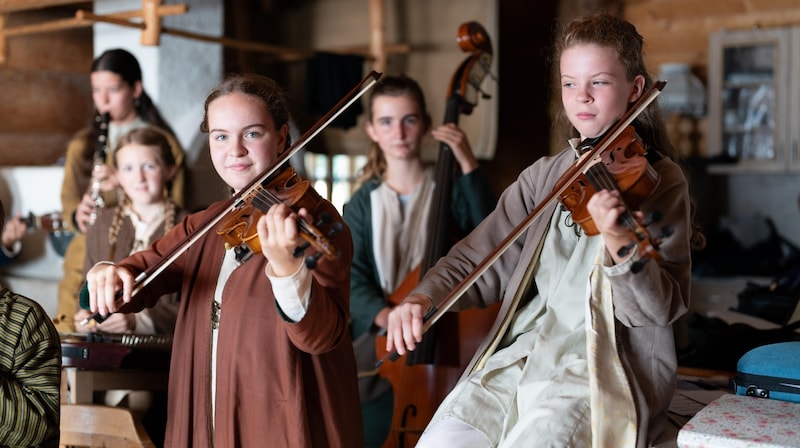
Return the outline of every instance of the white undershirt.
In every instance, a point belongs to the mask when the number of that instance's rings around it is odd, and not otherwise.
[[[310,302],[312,279],[311,271],[304,264],[293,274],[286,277],[275,277],[271,267],[267,264],[267,275],[271,283],[274,295],[281,310],[291,321],[298,322],[305,316]],[[234,270],[242,264],[237,260],[234,250],[226,250],[224,256],[213,298],[219,304],[219,311],[218,316],[220,324],[216,328],[212,328],[211,390],[211,401],[212,416],[215,416],[216,388],[216,375],[218,336],[221,323],[221,317],[223,294],[224,287]],[[215,424],[215,417],[212,417],[212,431]]]

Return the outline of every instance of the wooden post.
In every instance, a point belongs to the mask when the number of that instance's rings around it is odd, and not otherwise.
[[[373,70],[383,73],[386,69],[387,61],[385,42],[385,25],[384,20],[385,16],[384,7],[384,0],[369,0],[370,37],[369,48],[370,55],[373,60]]]
[[[141,44],[147,46],[159,46],[161,30],[161,20],[158,9],[162,2],[161,0],[143,0],[142,7],[142,16],[145,27],[141,35]]]
[[[7,16],[7,14],[0,14],[0,64],[5,63],[7,58],[7,37],[5,31],[5,27]]]

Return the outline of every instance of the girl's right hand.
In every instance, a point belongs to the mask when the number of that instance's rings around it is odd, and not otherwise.
[[[387,341],[386,350],[389,352],[397,351],[400,356],[404,355],[407,351],[412,351],[416,348],[416,344],[421,342],[423,334],[423,318],[432,306],[432,301],[428,296],[422,295],[412,295],[405,299],[389,313],[387,331]]]
[[[89,300],[90,310],[104,316],[117,311],[120,304],[130,302],[135,278],[131,272],[127,269],[108,262],[100,262],[91,268],[87,274],[86,278],[89,295]],[[122,290],[122,303],[117,303],[117,291]]]

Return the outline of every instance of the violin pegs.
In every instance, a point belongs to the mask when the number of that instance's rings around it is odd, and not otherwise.
[[[315,224],[316,227],[320,227],[331,222],[331,217],[329,213],[322,213],[319,218],[317,222]]]
[[[642,270],[644,266],[650,259],[649,257],[643,257],[645,258],[641,258],[632,264],[631,268],[631,272],[635,273],[634,274],[638,273]]]
[[[660,222],[663,217],[663,214],[659,211],[657,210],[652,213],[644,220],[643,225],[645,227],[647,227],[653,223],[658,222]]]
[[[670,225],[669,225],[662,227],[661,232],[659,238],[662,239],[667,238],[673,235],[674,233],[674,227]]]
[[[307,248],[311,246],[309,242],[306,242],[301,245],[295,248],[293,252],[293,257],[297,258],[301,257]]]
[[[632,249],[636,246],[636,245],[637,244],[634,242],[622,247],[617,251],[617,255],[621,257],[624,257],[628,255]]]
[[[335,223],[331,225],[331,229],[328,234],[327,237],[332,238],[342,232],[344,228],[343,224],[340,222],[335,222]]]
[[[312,270],[316,268],[318,263],[318,259],[322,256],[322,252],[318,252],[313,255],[311,255],[305,258],[305,264],[308,269]]]

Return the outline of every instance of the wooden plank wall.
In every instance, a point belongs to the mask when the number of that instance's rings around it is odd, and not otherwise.
[[[0,166],[37,166],[54,164],[64,155],[69,138],[79,129],[88,124],[92,110],[91,91],[88,74],[92,60],[92,28],[80,28],[56,32],[9,37],[7,41],[8,48],[7,61],[0,65],[0,150]],[[20,26],[73,17],[77,8],[92,9],[90,3],[73,6],[67,6],[9,13],[6,18],[6,27]]]
[[[645,39],[646,64],[655,76],[658,72],[660,64],[668,62],[678,62],[690,64],[693,73],[706,83],[708,70],[708,45],[710,35],[724,29],[746,29],[800,25],[800,3],[796,0],[624,0],[624,16],[634,24]],[[705,155],[705,120],[699,120],[699,152]]]
[[[661,63],[670,62],[682,62],[691,64],[694,73],[704,80],[706,79],[709,35],[723,29],[747,29],[757,27],[770,27],[800,25],[800,3],[796,0],[625,0],[624,15],[634,24],[645,39],[647,64],[650,69],[656,71]]]

